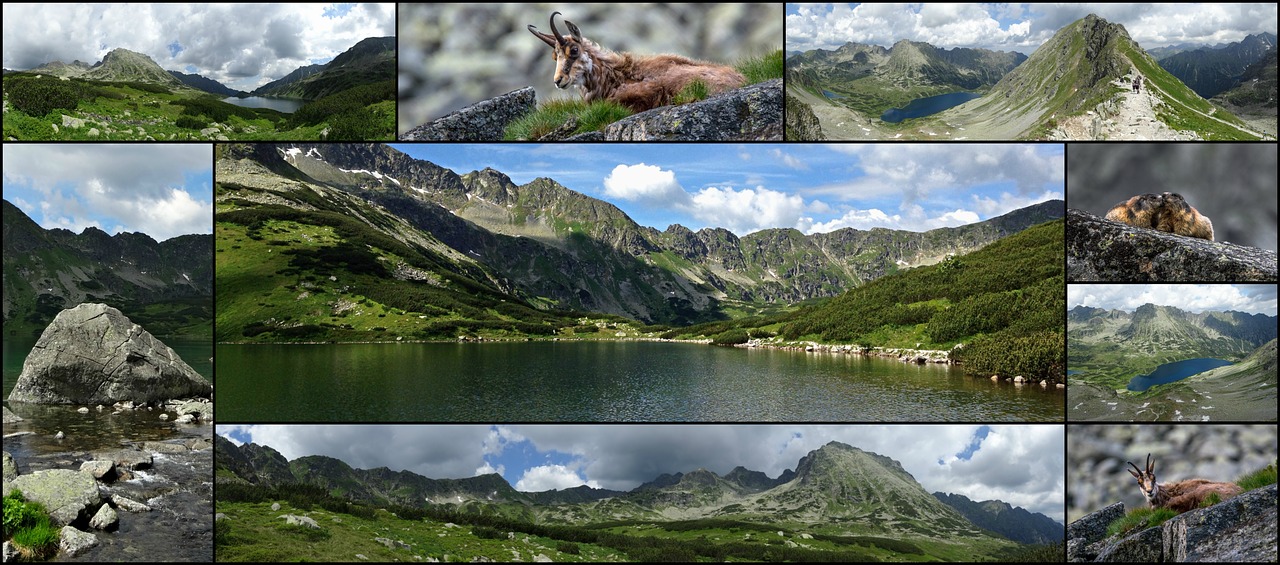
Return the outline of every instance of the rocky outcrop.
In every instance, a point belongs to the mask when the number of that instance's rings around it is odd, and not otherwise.
[[[1212,506],[1184,513],[1158,526],[1120,536],[1106,537],[1106,526],[1124,514],[1124,503],[1118,503],[1086,516],[1068,526],[1067,561],[1148,562],[1165,561],[1272,562],[1277,561],[1277,488],[1275,484],[1250,491]]]
[[[606,126],[603,137],[608,141],[740,141],[745,140],[768,141],[782,141],[783,125],[783,79],[774,79],[716,95],[700,102],[657,108],[636,114]]]
[[[142,403],[158,402],[176,398],[210,397],[213,387],[170,348],[114,308],[101,304],[82,304],[74,308],[61,312],[45,330],[26,359],[21,375],[8,399],[12,401],[48,404],[110,404],[126,399]]]
[[[525,87],[494,98],[479,102],[409,131],[401,139],[406,140],[445,141],[493,141],[502,140],[506,126],[512,121],[534,110],[536,99],[534,89],[530,87]]]
[[[785,98],[785,139],[789,141],[821,141],[826,139],[818,119],[809,106],[798,99],[787,94]]]
[[[59,547],[63,555],[67,557],[74,557],[98,545],[99,541],[94,534],[80,531],[70,526],[64,526],[61,531],[61,535]]]
[[[1095,281],[1122,282],[1206,282],[1277,281],[1276,252],[1267,250],[1182,236],[1150,229],[1139,228],[1101,218],[1080,210],[1068,209],[1066,232],[1067,279],[1074,282]]]
[[[10,481],[17,477],[19,473],[14,460],[8,451],[4,451],[3,454],[2,477],[4,482]]]
[[[23,421],[23,419],[12,412],[11,412],[6,405],[3,409],[3,424],[11,424]]]
[[[20,476],[4,483],[4,493],[7,494],[13,489],[21,490],[26,500],[38,502],[44,506],[55,524],[64,525],[71,523],[82,517],[87,519],[95,512],[102,501],[97,484],[91,474],[65,469],[51,469]]]
[[[290,525],[304,527],[314,529],[319,529],[319,525],[312,518],[304,516],[299,516],[290,514],[289,514],[279,516],[286,520],[286,525]]]

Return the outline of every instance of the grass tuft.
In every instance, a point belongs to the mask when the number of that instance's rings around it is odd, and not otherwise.
[[[710,90],[707,84],[700,79],[696,79],[688,84],[676,94],[672,101],[672,105],[679,105],[704,100],[710,95]]]
[[[766,55],[744,59],[734,67],[745,76],[748,84],[753,84],[783,77],[785,73],[785,59],[783,50],[780,49]]]
[[[1243,490],[1247,491],[1277,483],[1277,464],[1274,462],[1264,468],[1246,475],[1238,480],[1237,483]]]
[[[1176,511],[1166,508],[1158,508],[1154,509],[1145,507],[1132,510],[1122,517],[1112,522],[1108,527],[1107,536],[1124,535],[1136,529],[1144,529],[1157,526],[1178,515]]]
[[[607,125],[630,115],[631,111],[613,101],[596,101],[589,104],[579,100],[559,99],[545,102],[532,112],[510,123],[504,133],[504,140],[536,140],[562,128],[572,120],[576,122],[576,126],[570,135],[602,130]]]

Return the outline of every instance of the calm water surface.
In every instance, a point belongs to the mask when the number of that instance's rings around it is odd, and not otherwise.
[[[152,506],[152,512],[133,513],[121,512],[119,529],[110,535],[98,534],[100,545],[69,561],[211,561],[213,557],[212,530],[212,449],[168,455],[153,454],[153,468],[139,471],[133,480],[99,484],[104,497],[116,493]],[[118,450],[145,441],[188,441],[200,438],[211,441],[212,425],[184,425],[159,420],[158,412],[141,410],[113,414],[109,406],[100,412],[91,407],[89,414],[78,414],[76,405],[40,405],[7,402],[9,408],[24,421],[4,425],[4,434],[23,434],[4,438],[4,449],[13,456],[21,474],[46,469],[78,469],[81,462],[95,458],[92,453]],[[3,342],[3,385],[6,398],[16,384],[24,361],[36,338],[6,338]],[[212,381],[212,340],[196,341],[161,338],[201,374]],[[54,439],[58,430],[64,432],[64,439]]]
[[[1171,383],[1193,375],[1219,367],[1233,364],[1232,362],[1213,358],[1196,358],[1160,365],[1152,374],[1135,376],[1127,385],[1127,389],[1131,391],[1144,391],[1152,386]]]
[[[217,345],[219,419],[230,422],[487,421],[1063,421],[1064,394],[1034,386],[1017,387],[966,376],[946,365],[917,365],[860,356],[715,347],[705,345],[640,342],[514,343],[461,344]]]
[[[965,92],[957,92],[916,99],[912,101],[902,109],[890,109],[883,113],[880,119],[885,122],[897,123],[906,119],[924,117],[947,109],[980,97],[979,93]]]
[[[222,99],[225,102],[244,107],[251,108],[262,108],[273,109],[285,113],[293,113],[306,103],[305,101],[279,98],[255,97],[238,98],[233,96]]]

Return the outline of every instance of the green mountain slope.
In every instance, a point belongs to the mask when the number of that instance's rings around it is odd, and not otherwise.
[[[395,58],[396,40],[394,36],[363,39],[325,65],[313,65],[302,67],[285,77],[267,84],[253,91],[252,95],[309,100],[315,100],[359,86],[386,81],[395,78]]]
[[[212,238],[207,235],[185,235],[158,242],[145,234],[126,232],[111,236],[92,226],[78,235],[64,229],[45,230],[7,200],[3,202],[4,278],[4,327],[7,335],[39,334],[61,310],[85,302],[104,302],[117,307],[136,323],[159,335],[179,333],[206,337],[211,332],[213,283]]]
[[[463,479],[430,479],[402,471],[355,469],[330,457],[308,456],[288,463],[299,484],[269,484],[245,472],[247,457],[226,440],[217,442],[218,511],[234,517],[222,539],[228,555],[253,555],[266,540],[256,521],[274,499],[292,508],[319,506],[310,512],[332,536],[344,536],[352,516],[385,522],[388,517],[368,508],[390,501],[405,501],[387,508],[408,521],[385,534],[407,542],[402,551],[447,546],[464,559],[489,551],[471,536],[511,542],[528,534],[619,549],[618,559],[651,560],[661,555],[633,549],[634,537],[650,540],[641,544],[690,559],[697,555],[737,556],[749,559],[813,560],[817,559],[964,560],[996,557],[1021,546],[978,528],[923,489],[896,461],[833,441],[801,458],[795,471],[774,479],[740,468],[723,477],[704,469],[664,476],[629,492],[595,500],[605,492],[579,487],[576,502],[556,493],[518,493],[496,474]],[[310,550],[330,546],[315,538]],[[556,546],[562,552],[577,555],[575,548]],[[423,538],[418,532],[428,530],[437,538]],[[333,495],[360,505],[329,500]],[[299,556],[284,554],[274,559],[291,559]]]

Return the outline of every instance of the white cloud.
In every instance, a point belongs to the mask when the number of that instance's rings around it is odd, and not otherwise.
[[[676,180],[674,171],[664,170],[659,167],[642,163],[635,165],[618,164],[604,180],[605,195],[630,201],[670,204],[674,203],[678,204],[687,200],[687,194]]]
[[[788,167],[798,170],[809,170],[809,166],[795,156],[785,152],[778,148],[774,148],[770,152],[773,156],[781,161]]]
[[[476,469],[473,476],[477,476],[496,473],[500,475],[505,475],[505,466],[501,464],[494,468],[487,460],[482,466]]]
[[[537,492],[551,490],[557,490],[576,487],[584,484],[592,488],[601,488],[597,482],[584,480],[575,470],[563,465],[546,465],[529,468],[517,482],[514,488],[519,491],[526,492]]]
[[[866,230],[878,227],[919,232],[946,227],[956,227],[978,222],[981,218],[977,212],[961,209],[933,212],[931,216],[920,205],[912,205],[905,210],[906,214],[896,214],[890,215],[879,209],[851,209],[839,218],[826,222],[813,224],[806,233],[826,233],[844,228]]]
[[[687,209],[697,219],[711,225],[725,228],[739,235],[770,228],[807,226],[812,220],[801,216],[807,207],[802,197],[768,189],[759,186],[753,189],[736,189],[729,187],[707,187],[692,196]]]
[[[1277,315],[1277,301],[1273,285],[1210,285],[1176,284],[1110,285],[1070,284],[1067,288],[1068,308],[1082,305],[1097,308],[1131,311],[1147,303],[1176,307],[1194,313],[1231,310],[1273,316]]]

